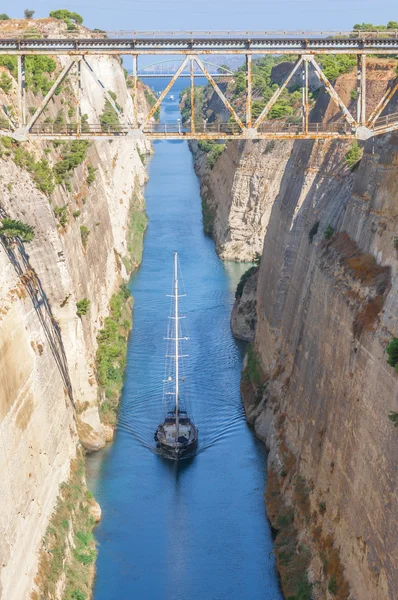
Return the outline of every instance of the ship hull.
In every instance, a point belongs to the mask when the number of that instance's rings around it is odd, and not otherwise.
[[[157,448],[160,454],[166,458],[173,460],[178,460],[190,457],[194,455],[198,446],[198,429],[191,423],[189,424],[190,432],[189,439],[183,441],[167,440],[165,433],[165,424],[159,426],[155,435],[155,440],[157,443]]]

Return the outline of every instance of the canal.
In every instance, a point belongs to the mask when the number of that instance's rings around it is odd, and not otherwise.
[[[119,425],[114,442],[101,452],[88,457],[88,484],[103,509],[103,518],[96,531],[99,551],[94,600],[270,600],[281,600],[274,560],[272,535],[265,514],[264,495],[266,469],[264,448],[247,425],[240,399],[239,384],[243,350],[231,335],[229,321],[235,286],[246,266],[222,262],[217,256],[213,241],[203,233],[199,184],[193,169],[191,155],[186,142],[159,142],[154,145],[155,153],[148,166],[150,178],[145,193],[149,223],[145,239],[142,266],[131,280],[131,291],[135,300],[133,333],[130,338],[125,384],[121,400]],[[154,433],[163,416],[162,395],[166,328],[172,277],[174,251],[178,251],[186,292],[183,304],[189,336],[187,386],[190,392],[193,419],[199,429],[199,452],[194,458],[178,463],[168,462],[155,452]],[[166,100],[161,118],[175,123],[179,116],[177,87],[173,99]],[[165,85],[152,80],[151,85]]]

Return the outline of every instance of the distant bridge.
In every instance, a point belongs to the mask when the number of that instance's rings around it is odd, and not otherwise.
[[[4,35],[0,38],[0,55],[16,55],[18,60],[18,113],[16,117],[3,106],[0,118],[1,135],[8,135],[22,141],[37,137],[46,139],[83,138],[143,137],[150,139],[363,139],[398,129],[398,113],[386,115],[390,101],[398,90],[398,79],[393,81],[372,112],[368,114],[366,98],[366,56],[394,56],[398,54],[398,30],[381,32],[297,32],[293,33],[249,32],[120,32],[112,38],[110,34],[95,33],[89,38],[75,38],[67,36],[61,39],[42,38],[38,39],[15,38]],[[112,106],[119,118],[119,124],[112,127],[82,122],[79,98],[76,122],[63,125],[40,123],[39,118],[56,91],[72,70],[76,70],[80,98],[82,85],[81,70],[86,69]],[[141,124],[137,121],[137,78],[146,72],[138,69],[138,58],[147,55],[181,55],[181,61],[176,69],[165,74],[170,80]],[[131,55],[133,62],[132,86],[133,116],[124,115],[113,98],[110,90],[105,89],[90,63],[90,58],[94,56]],[[253,118],[253,88],[252,65],[253,57],[269,54],[295,56],[296,61],[282,85],[276,90],[259,115]],[[59,55],[68,57],[68,62],[56,78],[53,85],[33,114],[28,117],[26,112],[25,57],[33,54]],[[204,57],[232,54],[244,56],[246,61],[245,75],[246,83],[244,115],[239,113],[220,88],[215,79],[222,74],[208,69]],[[326,77],[316,58],[319,54],[347,54],[357,54],[357,94],[356,109],[353,114]],[[153,117],[174,84],[181,77],[190,77],[191,122],[188,129],[178,122],[173,125],[153,124]],[[231,122],[218,124],[196,123],[194,116],[195,97],[194,93],[195,77],[205,77],[231,115]],[[333,124],[311,123],[309,117],[309,69],[314,71],[327,92],[340,111],[342,119]],[[295,74],[301,77],[302,107],[300,122],[290,123],[280,120],[265,120]],[[233,77],[233,72],[224,72],[224,77]]]

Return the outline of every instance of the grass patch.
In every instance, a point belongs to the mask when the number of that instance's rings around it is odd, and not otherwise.
[[[65,591],[63,596],[64,600],[88,600],[92,594],[90,589],[96,552],[95,542],[92,534],[95,523],[90,513],[90,505],[93,497],[87,491],[84,478],[85,467],[83,454],[79,455],[71,464],[71,472],[68,482],[61,484],[60,491],[55,509],[49,523],[40,554],[38,572],[35,580],[36,590],[32,596],[32,600],[37,600],[56,597],[57,584],[64,574],[66,579]],[[73,538],[72,553],[69,539],[71,535]]]
[[[132,324],[132,311],[133,301],[126,284],[122,284],[118,292],[113,295],[110,301],[110,311],[109,316],[105,318],[104,327],[99,332],[97,338],[98,346],[96,356],[96,369],[98,382],[104,393],[105,397],[100,405],[100,413],[101,419],[105,424],[115,425],[117,418],[119,398],[123,385],[124,372],[126,367],[127,343]]]

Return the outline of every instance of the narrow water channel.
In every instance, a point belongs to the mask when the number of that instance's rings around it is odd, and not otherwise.
[[[88,458],[88,482],[103,510],[103,518],[96,532],[99,550],[94,600],[271,600],[281,600],[275,568],[272,538],[265,512],[264,495],[266,467],[263,445],[257,441],[245,421],[239,390],[242,350],[231,335],[229,321],[234,289],[244,266],[222,263],[216,254],[213,242],[203,234],[199,187],[187,143],[158,142],[154,145],[155,153],[149,164],[149,180],[145,192],[149,224],[145,240],[142,266],[132,280],[131,289],[135,300],[133,333],[130,339],[125,385],[121,401],[119,427],[113,444]],[[174,250],[179,252],[187,296],[184,303],[189,333],[189,384],[194,421],[199,428],[200,448],[195,458],[178,463],[168,462],[155,452],[153,436],[162,416],[162,386],[165,344],[164,340],[169,304],[166,295],[171,289]],[[164,106],[162,118],[175,123],[178,116],[178,88]]]

